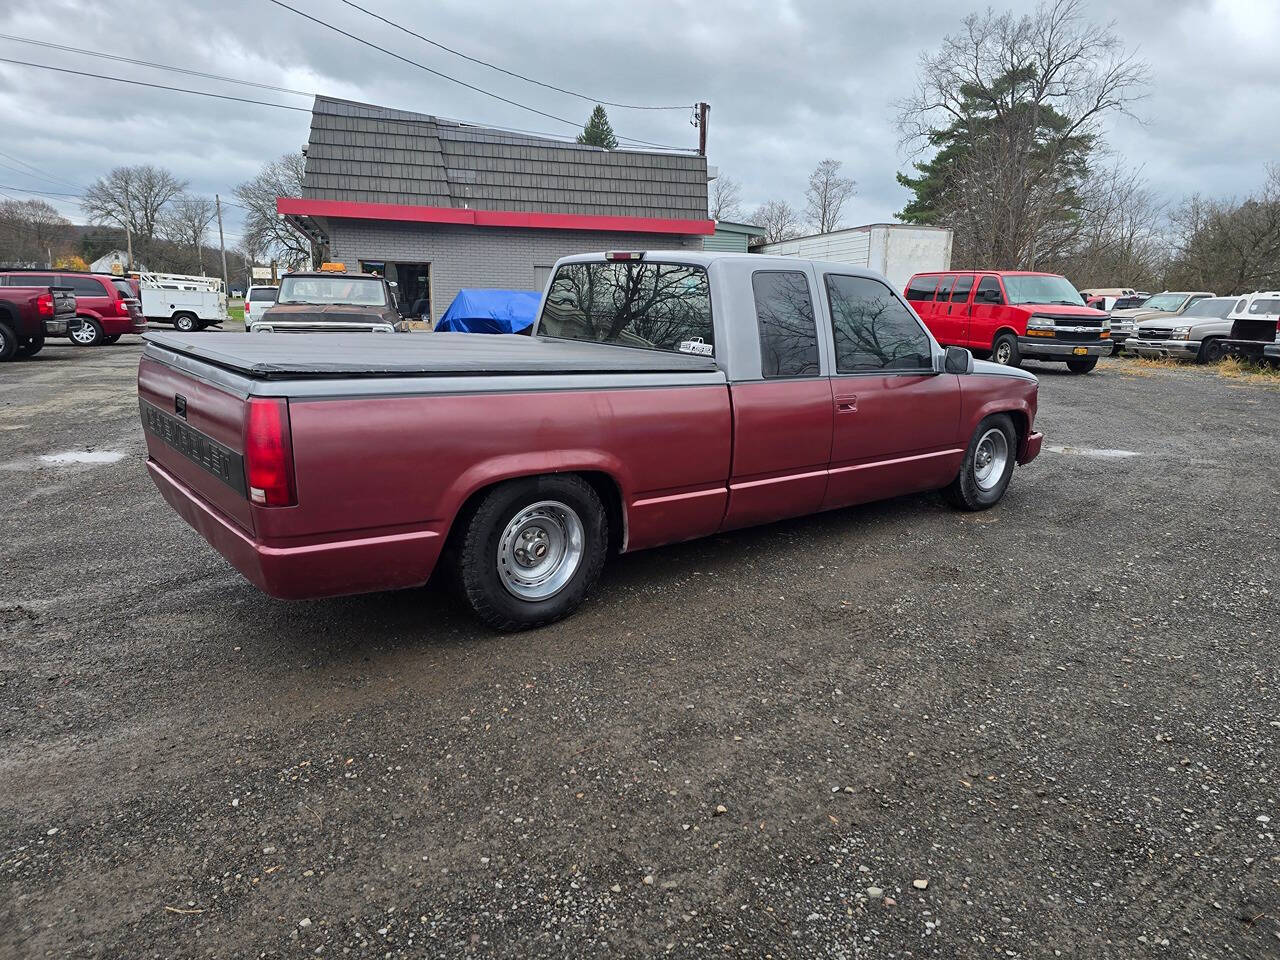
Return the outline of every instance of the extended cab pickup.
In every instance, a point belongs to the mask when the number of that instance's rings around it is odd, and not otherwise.
[[[1035,459],[1044,438],[1034,430],[1038,381],[1029,373],[974,360],[967,350],[939,348],[900,296],[878,275],[846,265],[766,256],[685,252],[580,255],[559,261],[533,335],[426,334],[397,337],[149,334],[137,377],[150,474],[169,504],[251,581],[277,598],[303,598],[419,586],[444,557],[479,617],[498,629],[524,628],[557,620],[580,604],[610,553],[639,550],[769,521],[915,492],[941,489],[961,509],[985,509],[1002,499],[1016,463]]]
[[[66,336],[81,325],[76,313],[76,297],[69,288],[45,286],[0,286],[0,363],[18,357],[35,355],[43,348],[46,336]]]

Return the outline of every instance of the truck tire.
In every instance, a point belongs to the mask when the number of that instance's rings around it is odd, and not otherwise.
[[[606,510],[595,490],[581,478],[571,475],[548,475],[507,481],[491,489],[462,523],[457,549],[457,576],[463,593],[476,615],[487,625],[499,631],[525,630],[554,622],[576,610],[598,578],[607,552],[608,526]]]
[[[17,352],[18,348],[18,342],[15,334],[11,326],[4,322],[0,322],[0,362],[4,362],[13,359]]]
[[[1007,332],[999,335],[992,344],[991,360],[997,363],[1014,367],[1019,367],[1022,361],[1019,350],[1016,336]]]
[[[1226,356],[1226,348],[1220,338],[1208,338],[1203,341],[1199,350],[1196,362],[1204,364],[1214,364],[1219,362]]]
[[[114,334],[110,335],[105,335],[102,342],[106,345],[110,345],[114,344],[120,340],[122,334]]]
[[[30,357],[39,353],[45,345],[45,337],[43,335],[35,337],[30,337],[23,340],[17,347],[17,356],[22,357]]]
[[[985,510],[996,504],[1003,497],[1011,477],[1017,454],[1017,435],[1008,414],[996,414],[986,418],[978,425],[968,446],[958,475],[943,492],[945,498],[955,507],[969,511]]]
[[[172,319],[176,329],[182,332],[197,332],[200,328],[200,324],[198,318],[193,314],[185,312],[175,313]]]
[[[1073,374],[1085,374],[1091,372],[1097,365],[1099,358],[1095,356],[1076,359],[1070,359],[1066,361],[1067,368]]]
[[[82,326],[71,334],[72,341],[78,346],[98,346],[102,344],[104,336],[101,324],[96,320],[84,317]]]

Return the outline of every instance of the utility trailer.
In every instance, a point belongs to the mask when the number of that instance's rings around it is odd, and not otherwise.
[[[191,332],[224,322],[228,319],[226,290],[222,280],[215,277],[143,272],[139,276],[143,314],[149,322],[171,323],[180,331]]]

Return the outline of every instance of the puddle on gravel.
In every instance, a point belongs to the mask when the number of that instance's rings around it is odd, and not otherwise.
[[[122,451],[68,451],[59,453],[43,455],[39,457],[40,462],[58,465],[75,464],[101,465],[114,463],[120,461],[125,455]]]
[[[1051,452],[1098,458],[1124,458],[1140,456],[1139,452],[1120,449],[1097,449],[1068,446],[1046,445],[1044,449]]]

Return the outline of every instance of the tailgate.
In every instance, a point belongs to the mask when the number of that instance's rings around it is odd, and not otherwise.
[[[153,356],[144,356],[139,363],[138,386],[140,411],[149,457],[246,531],[253,533],[253,517],[246,491],[244,460],[245,397],[200,379]]]
[[[76,298],[72,288],[55,286],[50,288],[53,297],[54,307],[54,319],[65,320],[75,315],[77,306]]]

